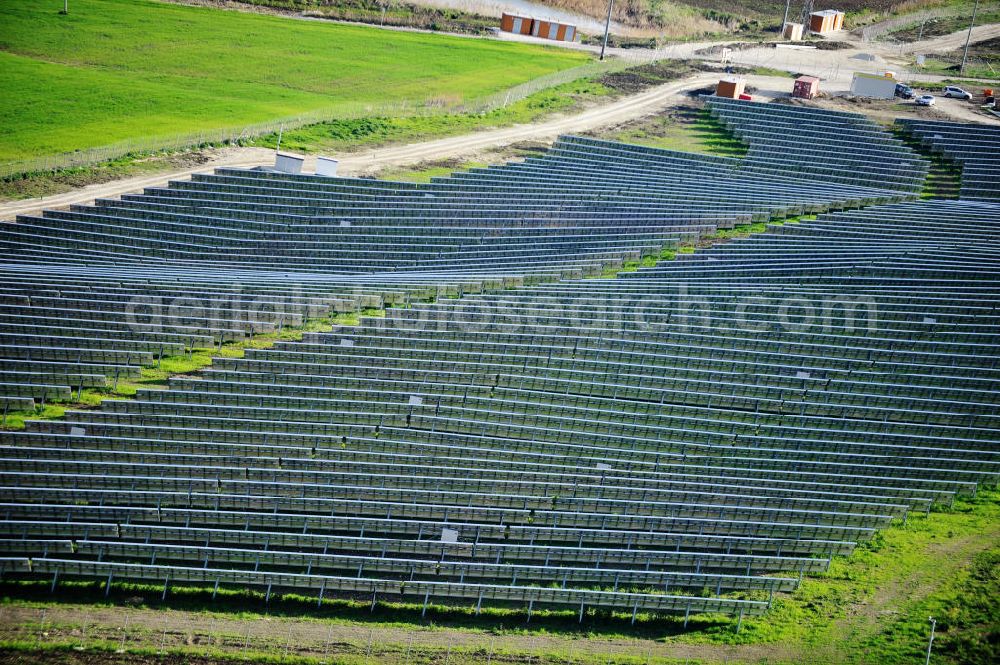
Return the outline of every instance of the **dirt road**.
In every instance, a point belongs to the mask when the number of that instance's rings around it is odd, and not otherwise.
[[[965,43],[968,32],[967,28],[950,34],[917,42],[903,44],[894,50],[904,53],[926,54],[947,52],[962,48]],[[989,40],[1000,36],[1000,24],[987,24],[973,28],[971,43],[976,43]]]
[[[671,83],[572,115],[560,115],[536,124],[520,125],[405,145],[392,146],[337,156],[340,161],[339,173],[354,175],[376,168],[391,167],[470,155],[484,150],[526,140],[549,141],[561,134],[580,132],[619,123],[664,109],[680,101],[685,91],[711,85],[719,75],[702,74]],[[38,199],[14,201],[0,204],[0,219],[9,220],[20,214],[32,214],[42,210],[92,202],[96,198],[107,198],[141,190],[146,187],[164,186],[169,180],[189,177],[192,173],[208,171],[221,166],[248,167],[273,164],[274,151],[261,148],[234,148],[222,152],[217,158],[196,167],[150,176],[144,176],[90,186],[74,191]],[[305,170],[311,173],[315,168],[315,156],[306,157]],[[766,85],[769,77],[759,77],[761,85]]]

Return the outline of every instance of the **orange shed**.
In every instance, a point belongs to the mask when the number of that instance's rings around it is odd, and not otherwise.
[[[534,20],[530,18],[511,14],[503,13],[501,19],[501,30],[507,32],[524,35],[528,35],[532,34],[532,29]]]
[[[532,34],[534,36],[547,39],[561,41],[575,41],[576,31],[576,26],[554,22],[536,19],[533,23]]]
[[[824,34],[842,29],[844,20],[844,13],[840,11],[831,9],[814,12],[810,14],[809,28],[812,33]]]
[[[810,99],[814,98],[819,93],[819,79],[811,76],[800,76],[794,81],[792,96],[797,98]]]
[[[715,93],[717,97],[723,97],[737,99],[744,93],[745,84],[745,80],[741,78],[731,77],[720,80]]]
[[[790,23],[784,23],[782,33],[784,38],[790,41],[802,41],[804,26],[799,23]]]

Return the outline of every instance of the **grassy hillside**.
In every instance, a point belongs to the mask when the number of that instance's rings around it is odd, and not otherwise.
[[[391,26],[416,28],[425,30],[485,35],[498,25],[498,18],[477,13],[475,7],[470,7],[469,12],[399,0],[233,0],[243,5],[282,12],[301,13],[316,18]],[[195,0],[199,3],[209,3],[213,0]],[[189,3],[193,0],[183,0]]]
[[[762,27],[776,26],[780,23],[786,4],[784,0],[615,0],[615,18],[621,23],[632,26],[665,29],[675,29],[679,22],[690,31],[712,31],[712,26],[730,31],[752,30]],[[865,23],[877,20],[884,16],[946,6],[972,4],[967,0],[813,0],[813,10],[833,8],[848,12],[848,24],[858,21]],[[538,0],[543,4],[559,7],[602,18],[607,10],[607,0]],[[795,0],[791,5],[789,20],[798,21],[803,5],[802,0]]]
[[[5,125],[0,137],[0,162],[97,146],[138,137],[165,136],[223,127],[235,127],[310,111],[374,102],[474,99],[551,72],[581,64],[587,56],[562,50],[481,40],[399,32],[183,6],[143,0],[71,0],[69,16],[60,15],[61,1],[0,0],[0,115]]]
[[[614,0],[614,20],[628,29],[626,34],[612,34],[611,44],[618,46],[652,46],[658,41],[709,39],[723,39],[730,34],[754,39],[775,33],[785,10],[785,0]],[[497,26],[498,18],[479,13],[500,7],[481,0],[470,0],[463,11],[425,4],[425,0],[170,0],[174,2],[206,4],[223,3],[231,7],[252,7],[268,11],[301,14],[311,17],[366,23],[420,28],[425,30],[484,35]],[[965,10],[970,14],[973,0],[813,0],[813,10],[836,8],[848,11],[847,25],[851,28],[867,25],[884,19],[929,9]],[[538,3],[603,20],[607,10],[607,0],[533,0]],[[803,1],[797,0],[790,8],[789,20],[801,20]],[[600,34],[584,35],[584,43],[600,44]]]
[[[965,77],[981,79],[1000,82],[1000,37],[989,40],[972,44],[968,52],[968,59],[964,73]],[[926,61],[920,71],[928,73],[946,76],[955,76],[959,74],[964,53],[964,48],[959,48],[950,52],[927,57]],[[976,84],[968,86],[977,92],[983,84]],[[996,17],[1000,20],[1000,7],[995,13]],[[990,87],[996,88],[996,84],[990,84]]]

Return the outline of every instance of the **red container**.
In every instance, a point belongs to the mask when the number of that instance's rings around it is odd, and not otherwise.
[[[797,98],[812,99],[819,93],[819,79],[811,76],[801,76],[795,80],[793,88],[792,96]]]

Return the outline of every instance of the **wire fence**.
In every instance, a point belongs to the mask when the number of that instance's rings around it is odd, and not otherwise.
[[[234,144],[313,124],[341,120],[351,120],[369,117],[404,117],[487,113],[505,107],[540,91],[580,79],[621,70],[650,61],[650,56],[631,56],[600,61],[594,60],[580,66],[555,72],[481,98],[469,101],[444,97],[376,103],[360,102],[338,104],[334,107],[269,121],[168,136],[137,138],[86,149],[0,164],[0,178],[11,178],[31,173],[48,172],[94,165],[130,155],[182,150],[212,144]]]
[[[962,13],[962,8],[946,7],[912,13],[896,18],[886,20],[862,29],[861,34],[863,41],[868,42],[884,39],[891,39],[891,33],[900,30],[925,24],[929,21],[941,18],[950,17]]]

